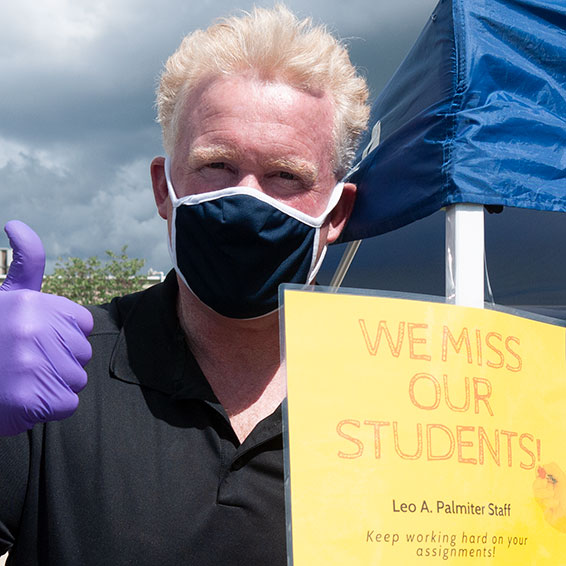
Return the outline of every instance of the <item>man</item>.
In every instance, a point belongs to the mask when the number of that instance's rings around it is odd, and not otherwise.
[[[36,349],[21,381],[4,378],[0,399],[5,415],[15,415],[4,433],[14,433],[40,422],[28,433],[5,437],[0,444],[0,551],[10,550],[10,564],[96,565],[107,564],[286,564],[281,421],[281,403],[285,395],[285,375],[280,361],[277,286],[283,282],[313,282],[327,244],[337,240],[354,204],[355,186],[339,182],[350,164],[358,135],[364,129],[368,115],[366,86],[349,62],[345,49],[329,34],[279,7],[229,19],[187,37],[166,65],[158,92],[158,110],[167,158],[157,157],[150,166],[157,211],[167,222],[171,255],[175,269],[162,285],[91,310],[94,317],[87,385],[74,416],[60,421],[76,408],[75,395],[85,384],[77,368],[89,357],[82,339],[90,331],[88,319],[69,302],[43,303],[46,298],[19,280],[38,277],[22,268],[28,248],[16,251],[23,275],[13,276],[7,293],[0,293],[0,312],[7,312],[21,295],[19,317],[45,317],[48,310],[57,345]],[[20,225],[8,227],[15,240],[32,237]],[[24,378],[28,390],[25,395],[11,395]],[[39,378],[29,377],[47,358],[49,362]],[[0,346],[12,340],[14,333],[0,332]],[[22,350],[25,335],[15,345]],[[32,335],[30,350],[39,342]]]

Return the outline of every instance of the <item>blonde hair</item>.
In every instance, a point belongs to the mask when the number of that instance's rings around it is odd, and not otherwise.
[[[158,120],[162,128],[165,150],[171,155],[178,135],[178,119],[183,102],[194,89],[206,79],[224,75],[253,72],[262,80],[276,80],[305,91],[321,91],[330,95],[334,108],[335,175],[342,176],[350,166],[354,156],[359,136],[366,127],[369,114],[367,102],[368,91],[365,79],[358,75],[350,61],[346,48],[322,26],[315,26],[310,19],[300,20],[284,6],[278,5],[271,9],[256,7],[244,16],[224,18],[205,30],[197,30],[186,36],[175,53],[167,60],[157,91]]]

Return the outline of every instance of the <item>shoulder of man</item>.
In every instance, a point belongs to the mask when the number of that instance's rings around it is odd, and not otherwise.
[[[91,337],[102,334],[116,333],[119,332],[128,316],[128,315],[139,301],[147,290],[143,290],[135,293],[115,298],[109,303],[87,307],[93,316],[94,322],[93,330],[90,335]]]
[[[117,334],[123,328],[127,320],[135,311],[142,310],[144,314],[143,318],[149,317],[151,320],[163,315],[167,318],[176,317],[176,300],[178,289],[175,273],[171,270],[163,282],[149,287],[141,291],[115,298],[110,303],[87,307],[94,317],[94,326],[90,338],[102,334]]]

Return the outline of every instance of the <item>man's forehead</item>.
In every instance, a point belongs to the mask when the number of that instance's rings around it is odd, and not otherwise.
[[[307,113],[312,123],[325,120],[333,123],[334,115],[334,104],[330,95],[319,89],[308,89],[297,86],[282,80],[265,80],[253,75],[239,74],[210,78],[203,81],[188,93],[185,99],[183,113],[186,112],[194,118],[207,116],[211,112],[236,110],[239,104],[234,100],[243,94],[247,99],[257,101],[256,105],[247,109],[251,118],[256,112],[261,112],[263,105],[270,105],[271,114],[274,120],[285,118],[289,112],[303,111]]]

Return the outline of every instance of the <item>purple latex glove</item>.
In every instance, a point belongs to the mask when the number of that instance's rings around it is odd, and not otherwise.
[[[65,298],[40,292],[43,276],[45,257],[43,246],[37,234],[23,223],[15,220],[7,223],[5,229],[13,249],[13,260],[7,277],[0,289],[0,436],[17,434],[33,427],[36,423],[66,418],[74,412],[78,405],[78,394],[86,385],[86,373],[83,367],[93,354],[87,338],[93,327],[92,315],[85,308]]]

